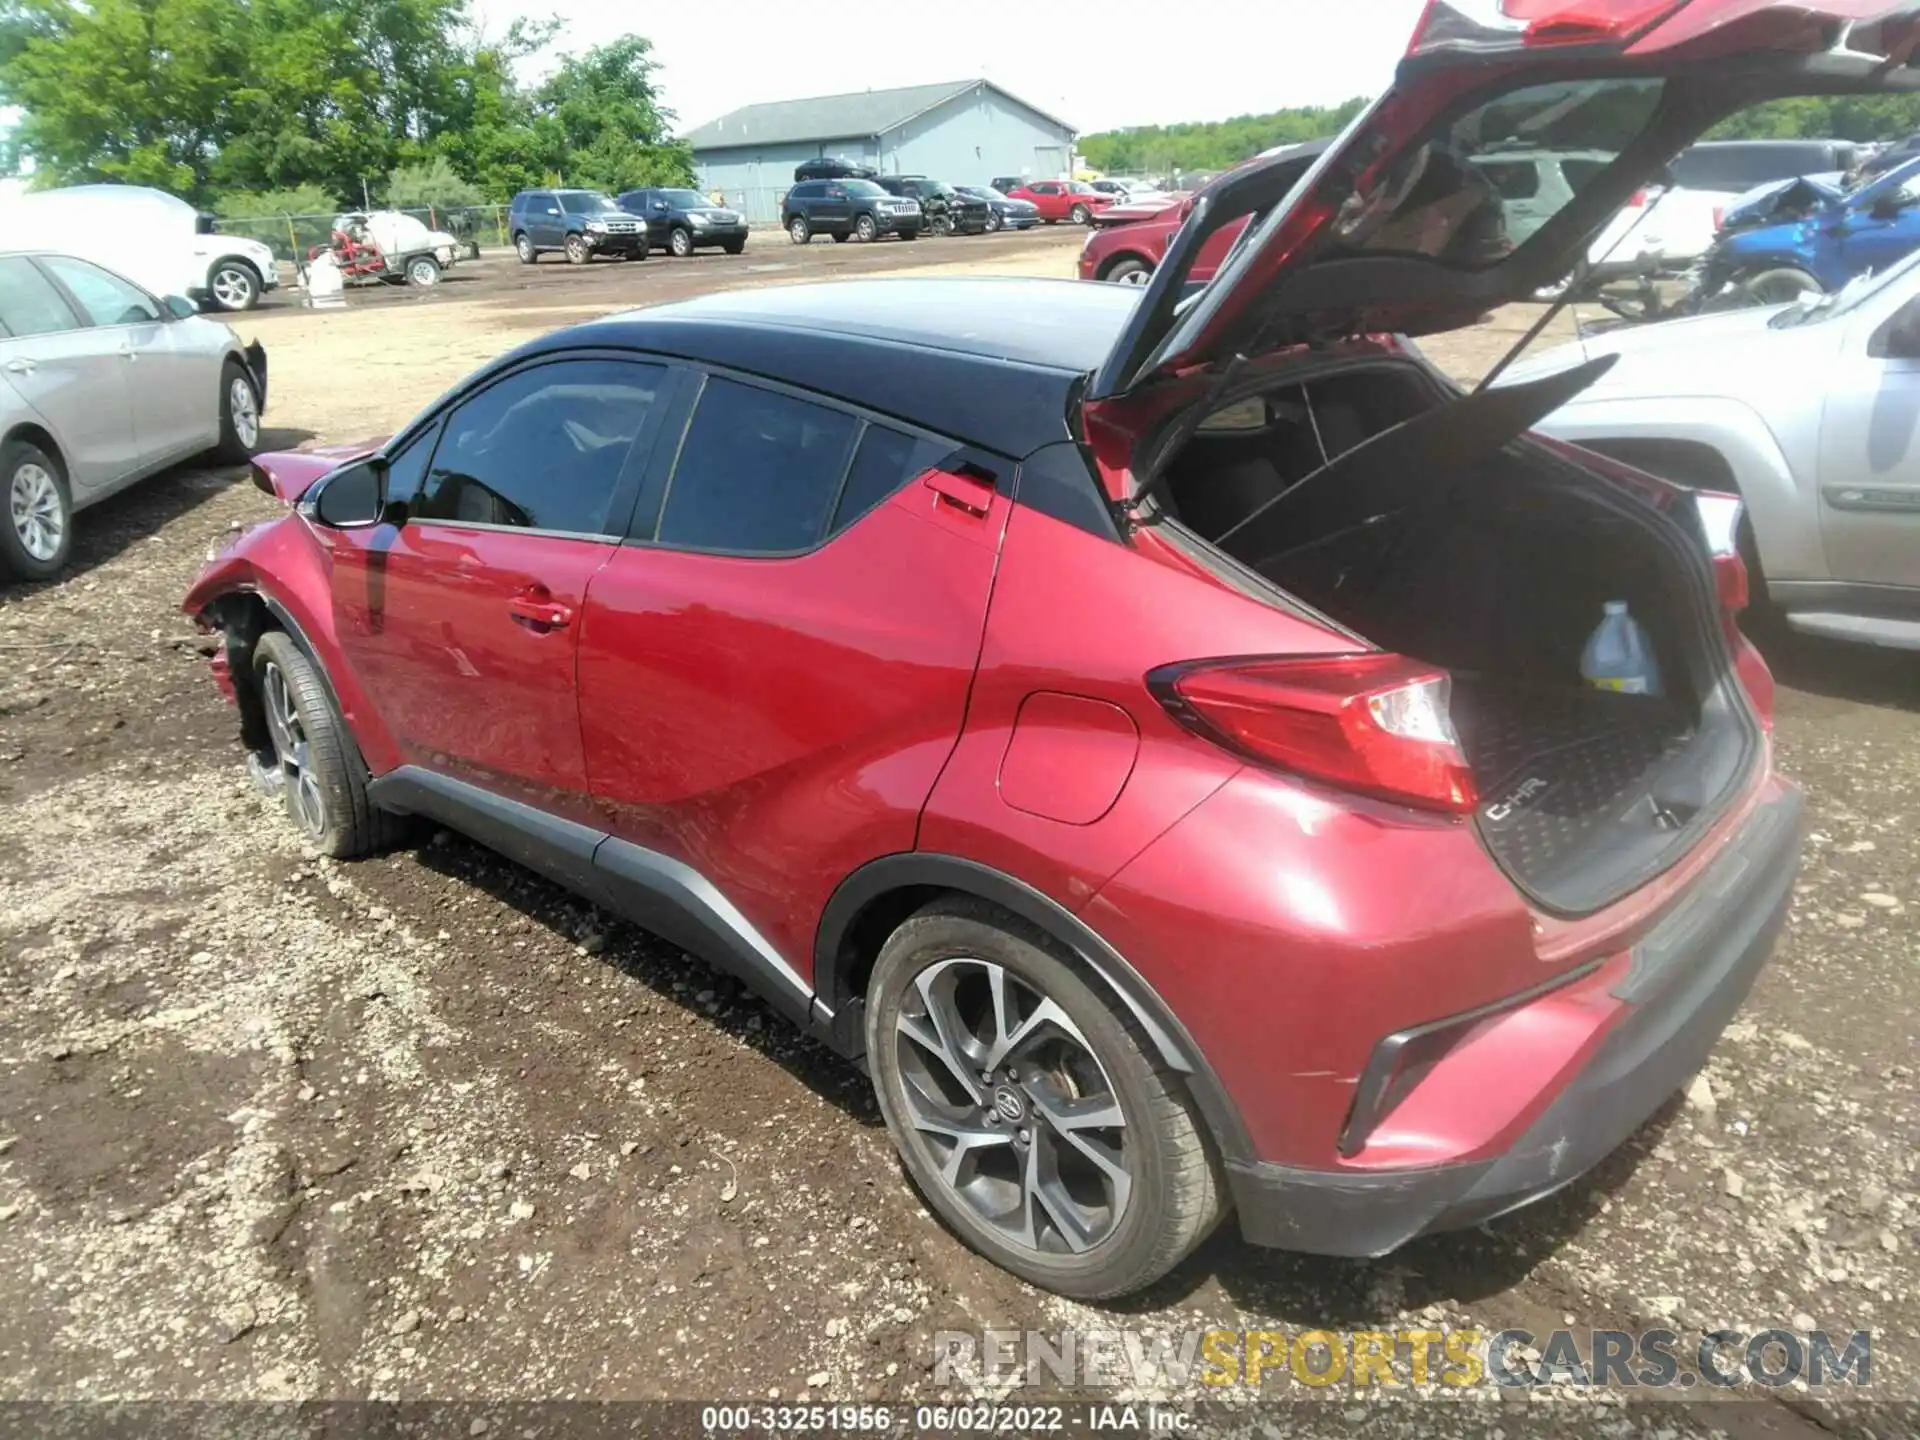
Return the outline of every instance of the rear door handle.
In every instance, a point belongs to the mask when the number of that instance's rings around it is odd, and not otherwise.
[[[509,603],[509,613],[515,621],[534,629],[545,631],[561,629],[570,624],[574,614],[570,607],[554,601],[542,593],[529,593],[514,596]]]
[[[976,516],[986,516],[990,511],[995,492],[994,485],[980,479],[936,469],[927,472],[922,482],[941,502]]]
[[[131,342],[123,341],[119,348],[119,354],[130,362],[137,362],[138,354]]]
[[[31,375],[37,366],[32,360],[24,358],[15,358],[6,362],[4,369],[9,373],[20,375]]]

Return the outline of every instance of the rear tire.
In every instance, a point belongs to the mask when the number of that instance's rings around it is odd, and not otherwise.
[[[0,573],[24,580],[49,580],[61,572],[71,557],[73,531],[71,498],[63,467],[58,460],[37,446],[22,440],[0,445]]]
[[[317,668],[287,633],[275,630],[262,634],[255,649],[253,667],[290,819],[313,846],[336,859],[358,858],[393,843],[400,832],[400,819],[374,806],[367,793],[368,773],[352,738],[335,710]]]
[[[438,284],[442,276],[442,268],[435,257],[426,255],[417,255],[407,262],[405,276],[408,285],[418,288],[432,288]]]
[[[1132,1019],[1113,1005],[1037,931],[979,902],[956,898],[931,904],[900,925],[881,950],[868,990],[865,1031],[868,1060],[883,1117],[909,1173],[931,1206],[973,1248],[1021,1278],[1056,1293],[1091,1302],[1136,1291],[1165,1275],[1210,1234],[1224,1212],[1224,1189],[1204,1129],[1182,1085]]]
[[[796,245],[805,245],[810,241],[812,232],[808,221],[804,215],[794,215],[788,222],[787,229],[791,242]]]
[[[220,400],[220,437],[214,452],[214,459],[219,463],[229,465],[245,464],[258,451],[261,431],[259,395],[253,377],[237,361],[229,360],[222,368]]]

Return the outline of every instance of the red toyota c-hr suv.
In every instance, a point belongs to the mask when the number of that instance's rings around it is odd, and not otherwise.
[[[1913,28],[1837,22],[1861,9],[1748,2],[1430,5],[1393,89],[1299,182],[1256,165],[1208,195],[1144,289],[1028,280],[877,281],[728,293],[565,329],[491,364],[373,451],[263,457],[258,479],[292,507],[212,560],[185,607],[225,639],[213,663],[261,773],[317,848],[345,858],[386,843],[405,814],[456,827],[745,979],[782,1013],[867,1069],[910,1177],[967,1243],[1034,1283],[1082,1298],[1125,1293],[1168,1271],[1231,1209],[1252,1242],[1357,1257],[1494,1216],[1562,1187],[1618,1144],[1698,1067],[1773,946],[1799,859],[1801,800],[1771,769],[1769,674],[1738,631],[1737,506],[1526,433],[1607,363],[1464,394],[1386,332],[1437,333],[1553,282],[1648,173],[1728,112],[1781,94],[1910,86]],[[1467,156],[1514,138],[1618,156],[1518,247]],[[1611,600],[1626,600],[1650,638],[1665,684],[1617,694],[1582,683],[1581,646]],[[1188,270],[1215,231],[1251,217],[1241,241],[1196,300],[1179,302]]]

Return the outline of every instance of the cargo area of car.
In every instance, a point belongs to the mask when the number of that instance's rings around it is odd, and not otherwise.
[[[1161,513],[1217,552],[1376,646],[1444,668],[1452,675],[1451,716],[1480,797],[1475,822],[1486,849],[1526,894],[1554,913],[1585,914],[1616,899],[1681,857],[1751,765],[1757,731],[1721,639],[1709,566],[1681,531],[1570,462],[1514,439],[1555,395],[1446,396],[1413,367],[1382,367],[1242,397],[1218,409],[1165,462],[1155,486]],[[1580,655],[1608,600],[1623,600],[1650,638],[1664,681],[1661,695],[1607,693],[1583,681]]]

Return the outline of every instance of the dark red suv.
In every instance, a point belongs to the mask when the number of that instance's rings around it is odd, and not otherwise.
[[[1465,395],[1387,333],[1444,331],[1552,282],[1659,162],[1732,110],[1803,89],[1872,91],[1906,73],[1869,58],[1891,31],[1777,19],[1739,0],[1662,5],[1431,4],[1393,91],[1296,186],[1283,166],[1251,166],[1209,194],[1144,290],[1031,280],[881,281],[740,291],[608,318],[548,336],[488,366],[375,451],[264,457],[259,480],[293,507],[213,559],[185,606],[225,640],[214,662],[258,771],[316,846],[344,858],[389,842],[406,814],[458,828],[745,979],[779,1012],[870,1071],[888,1127],[926,1200],[970,1244],[1034,1283],[1083,1298],[1121,1294],[1164,1274],[1232,1208],[1255,1243],[1374,1256],[1428,1231],[1480,1222],[1562,1187],[1618,1144],[1700,1065],[1774,943],[1797,869],[1802,802],[1770,766],[1771,680],[1738,629],[1737,507],[1527,433],[1608,362]],[[1617,155],[1519,246],[1502,246],[1502,204],[1464,158],[1510,137]],[[1666,683],[1629,695],[1582,682],[1581,646],[1615,599],[1643,625]],[[1179,301],[1196,254],[1250,215],[1243,238],[1196,301]]]

